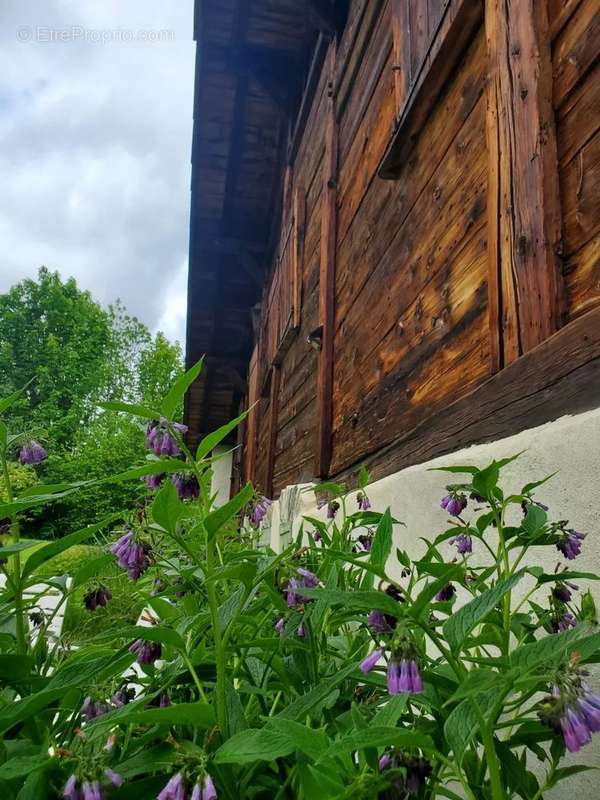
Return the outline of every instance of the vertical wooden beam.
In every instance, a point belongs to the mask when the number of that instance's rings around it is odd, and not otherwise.
[[[259,347],[258,343],[255,347],[251,357],[248,372],[248,406],[249,412],[245,432],[244,477],[245,481],[254,481],[255,471],[256,448],[258,431],[259,411],[258,401],[260,396],[259,381],[259,366],[258,361]]]
[[[269,497],[273,497],[273,485],[274,467],[276,447],[279,404],[279,399],[281,375],[281,368],[277,365],[273,365],[271,373],[270,398],[269,408],[267,454],[266,463],[265,494]]]
[[[318,433],[316,463],[316,477],[326,477],[331,461],[332,441],[332,404],[335,274],[337,211],[338,128],[336,117],[336,101],[334,89],[334,80],[336,60],[336,42],[332,41],[329,49],[327,67],[329,76],[326,118],[320,256],[319,320],[323,331],[318,373],[317,398]]]
[[[562,307],[562,278],[560,273],[561,225],[556,138],[552,100],[552,78],[550,44],[546,3],[539,0],[485,0],[485,21],[489,61],[489,77],[487,91],[487,135],[489,158],[488,211],[489,309],[492,373],[500,369],[545,340],[560,327]]]
[[[392,0],[392,27],[393,49],[394,58],[392,67],[393,71],[395,98],[395,117],[398,121],[404,108],[408,94],[410,78],[410,42],[408,16],[408,3],[404,0]]]
[[[292,264],[292,284],[293,302],[292,325],[295,330],[299,330],[301,323],[301,314],[303,279],[306,208],[306,196],[302,184],[295,188],[293,210],[293,219]]]

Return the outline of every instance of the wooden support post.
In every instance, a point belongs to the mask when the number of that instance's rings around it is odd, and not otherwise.
[[[487,92],[487,135],[489,158],[488,208],[489,304],[491,371],[495,372],[545,340],[561,326],[562,278],[560,274],[561,223],[555,126],[552,102],[552,72],[546,3],[538,0],[485,0],[485,22],[489,60],[489,76]]]
[[[336,101],[334,89],[334,80],[336,60],[336,44],[333,40],[330,45],[327,66],[329,77],[325,139],[324,174],[320,254],[319,320],[323,330],[318,376],[317,398],[318,434],[316,462],[315,468],[317,477],[325,477],[329,470],[332,448],[332,394],[335,284],[337,176],[338,160],[338,129],[336,117]]]
[[[256,445],[257,441],[259,416],[259,409],[258,402],[260,397],[259,380],[259,372],[260,372],[258,360],[259,348],[257,344],[254,349],[250,362],[248,372],[248,407],[249,411],[246,423],[245,433],[244,474],[244,480],[249,481],[254,481],[255,475]]]
[[[268,425],[268,449],[266,463],[265,494],[269,497],[273,497],[273,481],[277,434],[281,372],[279,365],[273,365],[271,373],[270,398]]]
[[[306,197],[304,188],[300,185],[295,188],[293,211],[293,236],[291,257],[292,261],[292,300],[293,304],[292,315],[292,325],[295,330],[299,330],[301,323],[301,313],[303,278],[305,231],[306,215]]]

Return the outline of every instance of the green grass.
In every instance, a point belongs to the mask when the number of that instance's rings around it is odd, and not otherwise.
[[[62,635],[74,644],[82,643],[116,626],[135,624],[144,604],[131,590],[131,582],[124,571],[112,561],[104,566],[95,577],[86,584],[75,589],[71,594],[67,603]],[[35,573],[41,578],[63,575],[72,575],[87,563],[97,558],[104,552],[101,547],[93,545],[76,545],[46,562]],[[106,585],[112,593],[113,597],[106,607],[91,612],[86,609],[83,602],[84,595],[100,583]]]

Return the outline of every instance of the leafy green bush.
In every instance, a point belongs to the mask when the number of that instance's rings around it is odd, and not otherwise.
[[[586,766],[560,766],[566,751],[578,752],[600,728],[600,697],[592,688],[586,665],[599,659],[600,641],[593,600],[572,583],[597,577],[562,564],[554,573],[523,565],[530,549],[553,548],[566,562],[577,558],[586,538],[535,501],[536,480],[508,497],[501,488],[501,471],[510,458],[480,469],[470,465],[448,468],[451,479],[440,504],[450,525],[429,542],[417,562],[394,546],[394,529],[401,522],[370,508],[367,472],[354,499],[333,482],[315,488],[329,499],[326,518],[307,518],[292,544],[279,555],[259,544],[259,527],[270,506],[248,486],[221,508],[212,506],[210,454],[240,419],[207,437],[192,456],[173,413],[201,367],[197,365],[178,381],[160,404],[147,406],[110,402],[105,407],[147,420],[147,462],[112,480],[145,480],[152,494],[145,504],[38,548],[22,560],[28,544],[19,538],[19,515],[36,504],[52,502],[78,486],[49,487],[13,497],[9,478],[0,514],[11,525],[0,552],[7,583],[2,599],[0,735],[5,737],[0,766],[0,789],[7,798],[210,800],[214,798],[364,798],[503,800],[516,797],[540,800],[549,788],[569,780]],[[30,630],[25,588],[60,566],[73,574],[73,598],[82,597],[98,633],[69,650],[77,625],[52,649],[41,626]],[[124,580],[134,603],[145,604],[146,625],[135,626],[113,604]],[[109,531],[111,545],[74,550],[101,532]],[[0,426],[3,465],[11,436]],[[104,630],[98,620],[113,620]]]

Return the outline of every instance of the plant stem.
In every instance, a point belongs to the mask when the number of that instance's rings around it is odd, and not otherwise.
[[[502,785],[498,757],[495,748],[493,735],[475,702],[472,703],[473,707],[477,709],[477,713],[479,720],[479,724],[482,741],[484,747],[489,774],[492,800],[505,800],[505,793]]]
[[[214,570],[214,542],[208,540],[207,534],[206,559],[206,583],[207,595],[211,616],[215,650],[216,672],[216,705],[217,719],[223,738],[228,738],[228,725],[226,703],[226,686],[225,682],[226,674],[225,654],[222,641],[218,611],[218,603],[216,593],[215,582],[211,580]]]
[[[22,653],[27,653],[27,648],[26,629],[24,617],[23,598],[23,590],[21,576],[21,564],[19,551],[13,555],[14,563],[14,576],[12,581],[14,592],[15,614],[15,630],[16,636],[17,652]],[[14,499],[5,453],[2,451],[0,454],[3,476],[8,502],[12,503]],[[11,528],[14,543],[18,543],[20,536],[18,521],[11,515]]]

